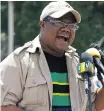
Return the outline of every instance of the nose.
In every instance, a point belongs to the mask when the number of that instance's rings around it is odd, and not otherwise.
[[[70,33],[71,31],[68,27],[64,27],[60,29],[62,30],[60,31]]]

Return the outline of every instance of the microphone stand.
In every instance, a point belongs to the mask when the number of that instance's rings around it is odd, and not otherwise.
[[[88,101],[89,111],[92,111],[92,107],[91,96],[91,83],[89,75],[84,75],[85,79],[85,91],[88,97]]]
[[[87,78],[88,82],[88,89],[86,89],[86,93],[88,96],[89,109],[89,111],[92,111],[92,107],[91,96],[91,83],[89,75]]]

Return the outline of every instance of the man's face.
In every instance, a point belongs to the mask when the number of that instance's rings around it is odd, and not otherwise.
[[[59,19],[54,19],[50,17],[48,17],[44,20],[44,24],[41,27],[41,36],[40,41],[41,39],[41,44],[46,46],[49,49],[53,51],[60,52],[66,51],[65,50],[69,47],[67,46],[71,45],[75,37],[75,32],[76,28],[78,28],[75,23],[76,23],[76,20],[73,14],[71,13],[69,13],[65,15]]]

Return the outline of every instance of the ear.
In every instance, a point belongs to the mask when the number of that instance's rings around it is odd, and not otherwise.
[[[40,21],[40,26],[41,28],[44,27],[44,21]]]

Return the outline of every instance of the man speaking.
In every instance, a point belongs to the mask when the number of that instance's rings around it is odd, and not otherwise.
[[[17,49],[12,53],[3,61],[0,64],[0,72],[2,80],[1,91],[1,111],[88,111],[88,99],[85,91],[83,78],[77,74],[77,66],[79,59],[75,48],[71,47],[72,42],[75,38],[75,34],[78,29],[78,24],[80,23],[81,19],[79,12],[74,9],[71,5],[66,2],[60,1],[62,2],[50,2],[43,10],[40,17],[40,33],[34,40],[27,43],[24,46]],[[94,86],[93,81],[92,82],[91,92],[93,111],[101,111],[104,107],[104,88],[98,89]]]

